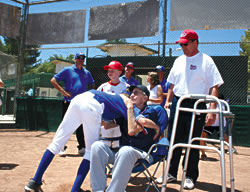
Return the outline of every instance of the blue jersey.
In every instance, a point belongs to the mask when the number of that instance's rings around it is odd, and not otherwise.
[[[168,116],[166,110],[160,105],[150,105],[150,107],[151,107],[156,111],[158,119],[157,118],[157,123],[156,123],[160,128],[160,133],[161,133],[167,128],[168,120]]]
[[[145,108],[140,114],[136,119],[138,119],[143,116],[145,118],[147,118],[151,120],[157,124],[160,128],[160,134],[162,133],[164,129],[166,129],[168,121],[167,116],[167,114],[165,110],[162,106],[158,105],[148,105],[150,106],[146,106]],[[131,145],[140,149],[145,150],[143,151],[148,151],[149,149],[155,142],[153,139],[155,133],[154,129],[144,127],[144,131],[139,133],[136,135],[131,137],[130,142]],[[158,142],[158,138],[159,138],[158,136],[157,140]]]
[[[102,116],[103,120],[111,120],[119,118],[124,118],[127,122],[127,109],[124,102],[120,95],[116,94],[112,94],[100,91],[94,90],[90,90],[91,93],[95,94],[94,98],[100,103],[103,103],[104,105],[104,110]],[[136,116],[137,116],[139,112],[139,109],[135,108],[134,107],[135,115]]]
[[[54,78],[58,81],[64,81],[65,91],[69,92],[72,96],[73,97],[64,97],[64,100],[69,101],[71,101],[75,96],[84,92],[87,91],[88,86],[90,86],[94,84],[94,81],[92,76],[90,72],[87,70],[83,68],[80,71],[75,65],[68,67],[66,67],[61,71],[55,75],[54,74]]]
[[[139,83],[135,78],[131,76],[132,77],[128,80],[125,76],[124,74],[123,76],[122,76],[119,78],[121,82],[124,82],[130,85],[138,85]]]
[[[167,93],[170,86],[170,83],[166,81],[165,77],[160,83],[161,87],[162,87],[163,93]],[[161,106],[165,107],[164,106],[166,101],[166,97],[163,97],[163,103],[162,101]]]

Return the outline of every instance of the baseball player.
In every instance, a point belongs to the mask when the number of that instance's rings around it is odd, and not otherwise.
[[[83,64],[85,59],[85,55],[82,53],[76,53],[75,58],[75,65],[63,68],[62,70],[52,77],[51,82],[51,83],[58,91],[64,95],[62,112],[64,116],[72,99],[77,95],[83,93],[89,89],[94,89],[95,87],[95,83],[91,74],[88,70],[83,67]],[[78,154],[83,155],[85,150],[85,146],[83,130],[82,125],[80,125],[76,131],[76,135],[78,143]],[[65,150],[61,150],[59,153],[60,156],[66,156]],[[60,86],[59,82],[63,81],[65,86],[65,90],[64,88]]]
[[[89,170],[90,158],[90,150],[91,144],[99,139],[100,128],[102,119],[109,120],[122,117],[127,121],[127,109],[125,103],[128,98],[126,96],[114,94],[114,95],[109,94],[95,90],[90,90],[75,97],[72,100],[66,113],[55,135],[51,144],[49,145],[42,158],[39,165],[34,177],[31,179],[25,187],[25,192],[38,191],[42,191],[41,187],[42,183],[42,177],[49,165],[52,161],[54,157],[64,146],[70,137],[79,126],[81,124],[83,125],[86,147],[86,151],[83,157],[83,159],[78,170],[77,176],[71,190],[72,192],[76,192],[80,191],[80,187],[87,174]],[[137,113],[135,107],[135,114],[139,114],[139,110]]]
[[[104,70],[108,71],[107,72],[107,74],[110,80],[109,81],[102,84],[97,90],[113,94],[113,93],[117,94],[121,94],[129,85],[127,83],[123,82],[121,82],[119,78],[122,72],[123,68],[120,62],[116,61],[113,61],[109,63],[109,65],[104,66]],[[120,125],[119,127],[119,125],[115,123],[115,124],[107,129],[107,127],[101,126],[101,129],[102,141],[111,147],[115,148],[119,147],[119,137],[121,137]],[[113,140],[116,138],[118,140]]]

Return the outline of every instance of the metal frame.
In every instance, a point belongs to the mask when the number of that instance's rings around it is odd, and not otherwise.
[[[40,0],[39,2],[39,0],[29,3],[29,0],[25,0],[25,2],[24,2],[21,0],[9,0],[23,5],[34,5],[41,4],[50,3],[64,1],[68,1],[66,0]]]
[[[170,164],[171,159],[173,154],[173,150],[178,147],[182,147],[187,148],[186,154],[183,171],[182,180],[181,184],[180,191],[183,191],[183,187],[186,176],[186,172],[188,161],[189,153],[192,148],[197,149],[212,150],[217,152],[220,156],[221,172],[222,192],[226,192],[226,185],[225,162],[225,154],[224,145],[227,145],[229,149],[230,167],[230,176],[231,192],[234,192],[234,178],[232,150],[232,130],[234,115],[230,112],[230,108],[227,102],[220,100],[216,97],[210,95],[195,94],[191,95],[185,95],[180,98],[177,103],[176,110],[173,127],[170,144],[166,167],[164,173],[164,178],[161,191],[164,192],[166,191],[167,182]],[[193,131],[195,119],[196,114],[200,114],[201,113],[210,113],[219,114],[220,136],[219,140],[211,139],[205,139],[197,137],[196,138],[192,138]],[[178,119],[180,111],[192,112],[192,117],[191,122],[188,142],[187,144],[181,143],[174,144],[175,137]],[[197,109],[198,104],[202,102],[215,102],[219,105],[219,109]],[[202,140],[216,143],[220,143],[220,147],[218,150],[216,147],[202,146],[193,144],[191,143],[196,140]],[[194,105],[194,109],[180,107],[181,102],[186,99],[195,99],[197,100]],[[229,140],[229,144],[224,141],[223,117],[227,118],[229,128],[228,131]],[[226,110],[222,110],[222,104],[226,105]]]

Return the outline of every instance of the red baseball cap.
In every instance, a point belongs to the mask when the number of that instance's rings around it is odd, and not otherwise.
[[[104,66],[104,70],[108,70],[109,68],[112,69],[116,69],[122,71],[123,69],[123,68],[120,62],[116,61],[111,61],[109,64],[109,65]]]
[[[198,40],[198,36],[196,32],[190,29],[188,29],[184,30],[181,34],[180,39],[177,41],[175,42],[178,43],[183,43],[183,44],[187,43],[191,40]]]

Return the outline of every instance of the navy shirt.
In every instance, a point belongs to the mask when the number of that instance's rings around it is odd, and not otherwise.
[[[91,74],[88,70],[83,68],[80,71],[75,65],[68,67],[66,67],[60,71],[60,72],[53,76],[58,81],[64,81],[65,91],[69,92],[72,96],[73,97],[64,97],[64,100],[69,101],[71,101],[75,96],[84,92],[87,91],[88,86],[90,86],[94,84],[94,82],[93,78]]]
[[[170,86],[170,83],[168,82],[167,81],[165,78],[160,82],[161,88],[162,86],[163,93],[167,93]],[[166,101],[166,97],[163,97],[163,102],[161,104],[162,107],[164,107]]]
[[[127,109],[125,105],[123,100],[120,95],[116,94],[108,93],[100,91],[94,90],[95,89],[88,91],[96,95],[94,97],[99,103],[103,103],[104,105],[104,110],[102,116],[103,120],[112,120],[118,118],[124,118],[127,122]],[[137,117],[139,113],[139,109],[138,108],[134,108],[134,113],[136,118]]]
[[[121,125],[122,138],[121,139],[121,145],[127,145],[135,147],[147,152],[152,145],[153,144],[159,140],[154,141],[153,138],[155,134],[155,130],[153,129],[148,128],[144,127],[145,131],[144,132],[140,132],[134,136],[128,136],[128,134],[127,121],[123,121]],[[167,114],[164,108],[159,105],[149,105],[151,106],[147,106],[139,113],[141,114],[135,118],[138,119],[141,117],[144,117],[150,119],[156,123],[160,128],[162,133],[163,130],[166,129],[168,121],[167,116]]]
[[[129,80],[124,76],[126,75],[124,75],[120,77],[120,81],[123,82],[124,82],[130,85],[138,85],[139,83],[132,75],[131,78]]]

